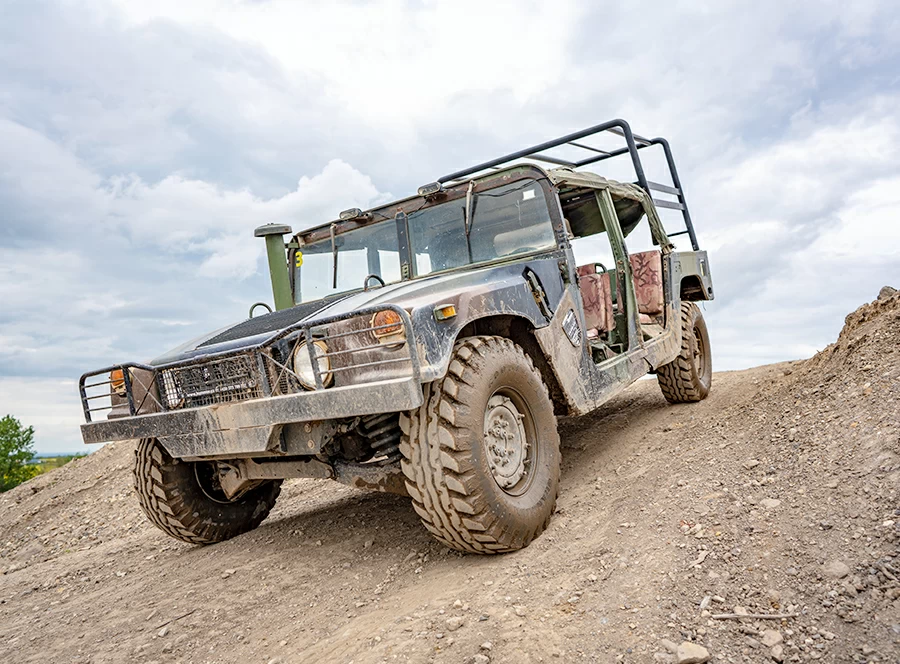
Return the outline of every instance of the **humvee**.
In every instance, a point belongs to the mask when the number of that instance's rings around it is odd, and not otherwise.
[[[624,120],[614,120],[450,174],[420,188],[415,196],[367,210],[347,209],[338,219],[294,234],[288,226],[268,223],[254,232],[266,242],[275,308],[257,302],[247,320],[196,339],[146,364],[123,363],[85,374],[80,381],[85,443],[137,440],[133,482],[143,511],[156,526],[177,539],[200,544],[216,543],[257,527],[270,512],[285,478],[321,478],[409,496],[425,528],[448,547],[471,553],[509,552],[526,546],[544,531],[554,510],[560,478],[560,445],[556,417],[587,414],[648,373],[655,374],[666,400],[676,403],[705,399],[711,385],[711,353],[706,325],[696,302],[714,298],[707,253],[700,250],[668,142],[635,135]],[[640,152],[653,148],[664,156],[669,185],[647,180]],[[635,182],[617,182],[585,170],[621,155]],[[673,209],[683,229],[667,234],[659,209]],[[640,228],[649,242],[647,251],[628,250]],[[672,238],[686,234],[691,249],[676,251]],[[615,147],[596,147],[601,137]],[[253,316],[260,304],[270,313]],[[563,150],[577,158],[553,156]]]

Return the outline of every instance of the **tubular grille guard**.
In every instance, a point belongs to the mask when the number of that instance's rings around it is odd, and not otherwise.
[[[324,318],[308,323],[298,323],[278,332],[262,343],[250,348],[207,356],[201,360],[188,360],[155,367],[135,363],[117,365],[82,375],[79,383],[85,419],[90,424],[94,412],[111,410],[115,405],[112,400],[113,389],[109,374],[115,369],[123,369],[125,384],[124,396],[117,398],[118,403],[127,403],[129,415],[141,414],[144,404],[151,404],[155,411],[177,410],[252,399],[298,393],[309,390],[291,368],[292,362],[290,358],[298,347],[305,346],[312,362],[316,390],[326,389],[335,375],[356,369],[409,364],[410,376],[420,382],[420,360],[409,340],[413,337],[411,320],[408,313],[398,305],[382,305]],[[375,342],[372,333],[394,325],[372,326],[371,321],[374,314],[386,310],[395,311],[400,317],[404,334],[403,340],[389,343],[393,357],[355,362],[354,355],[387,349],[385,345]],[[366,344],[320,354],[314,342],[321,340],[330,346],[329,341],[348,338],[366,339]],[[362,327],[329,334],[327,325],[357,318],[365,322]],[[276,358],[271,347],[275,342],[295,335],[287,358]],[[149,385],[143,385],[146,380],[132,373],[129,368],[139,369],[151,376]],[[140,383],[142,397],[135,398],[135,381]],[[324,370],[319,364],[327,358],[331,367]],[[152,389],[154,382],[159,394],[159,400],[154,395]],[[101,406],[92,405],[95,400],[105,399]],[[405,354],[396,356],[403,349]]]
[[[117,406],[127,406],[130,415],[135,415],[146,404],[162,410],[163,406],[153,393],[156,368],[145,365],[133,363],[112,366],[82,375],[79,381],[79,390],[86,422],[92,422],[92,413],[103,411],[110,411]],[[111,373],[118,370],[123,372],[124,394],[119,394],[113,387]],[[135,387],[139,388],[142,397],[136,398]],[[133,370],[139,370],[138,374]]]

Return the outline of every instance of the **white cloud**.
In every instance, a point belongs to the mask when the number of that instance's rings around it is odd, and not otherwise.
[[[833,338],[845,314],[900,273],[892,212],[898,202],[900,43],[894,38],[900,14],[891,2],[860,0],[849,13],[844,2],[679,3],[495,2],[307,2],[62,0],[15,5],[0,24],[0,375],[0,398],[39,425],[41,439],[77,440],[77,400],[71,378],[86,369],[125,359],[146,359],[203,331],[245,317],[249,302],[270,297],[260,240],[251,237],[255,225],[286,222],[296,230],[333,219],[341,209],[387,201],[458,167],[617,116],[627,117],[638,132],[666,135],[672,142],[702,244],[709,249],[719,299],[707,306],[718,369],[810,354]],[[63,405],[67,426],[36,406],[42,395]],[[651,177],[661,179],[658,162],[649,166]]]

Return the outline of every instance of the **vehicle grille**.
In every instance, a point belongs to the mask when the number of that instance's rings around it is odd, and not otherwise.
[[[196,364],[166,369],[159,372],[157,379],[161,399],[167,409],[180,409],[259,398],[263,395],[259,373],[254,354],[241,355],[214,360]]]

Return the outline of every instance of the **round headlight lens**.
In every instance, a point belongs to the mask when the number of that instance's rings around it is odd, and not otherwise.
[[[316,389],[315,374],[313,369],[309,352],[305,342],[300,342],[294,351],[293,370],[300,380],[304,388],[311,390]],[[317,360],[318,368],[322,378],[323,386],[328,387],[333,379],[329,357],[325,357],[328,351],[327,346],[323,340],[315,340],[313,345]]]
[[[372,332],[376,339],[380,341],[387,339],[393,341],[401,340],[404,336],[404,329],[402,320],[399,314],[393,310],[384,310],[376,313],[371,320]]]

